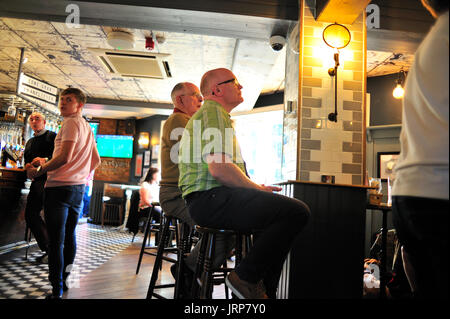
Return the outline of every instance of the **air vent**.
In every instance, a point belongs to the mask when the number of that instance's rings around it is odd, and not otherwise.
[[[105,69],[110,73],[116,74],[125,77],[150,78],[163,79],[172,77],[167,58],[170,54],[152,53],[132,51],[89,48],[89,49],[99,60]]]

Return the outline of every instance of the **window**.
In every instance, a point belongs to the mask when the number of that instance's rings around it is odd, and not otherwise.
[[[256,109],[249,114],[232,116],[238,142],[239,142],[243,158],[246,163],[247,170],[250,177],[255,183],[269,185],[281,181],[282,138],[283,130],[283,110],[278,107],[274,108],[270,107],[268,111],[263,111]]]

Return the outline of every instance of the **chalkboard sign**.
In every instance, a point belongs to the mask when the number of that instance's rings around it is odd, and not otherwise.
[[[113,158],[102,158],[100,166],[96,169],[94,177],[95,180],[102,181],[115,182],[128,183],[129,179],[130,163],[131,159]]]

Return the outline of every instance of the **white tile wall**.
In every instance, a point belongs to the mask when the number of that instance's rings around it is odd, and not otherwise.
[[[342,162],[332,161],[323,160],[322,162],[321,160],[321,166],[320,168],[322,172],[339,173],[341,172],[342,168]]]

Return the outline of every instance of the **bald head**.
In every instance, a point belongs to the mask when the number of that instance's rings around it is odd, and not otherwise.
[[[242,87],[237,80],[233,72],[225,68],[218,68],[206,72],[201,79],[201,91],[205,99],[213,100],[219,103],[229,112],[238,105],[243,102],[241,91]]]
[[[202,77],[200,87],[200,89],[204,97],[211,95],[214,85],[221,82],[221,79],[227,76],[230,77],[230,76],[234,77],[233,73],[229,70],[225,68],[218,68],[206,72]]]
[[[172,90],[171,94],[171,98],[175,107],[187,114],[191,117],[200,107],[203,99],[197,86],[192,83],[188,82],[182,82],[177,84],[176,84]]]

